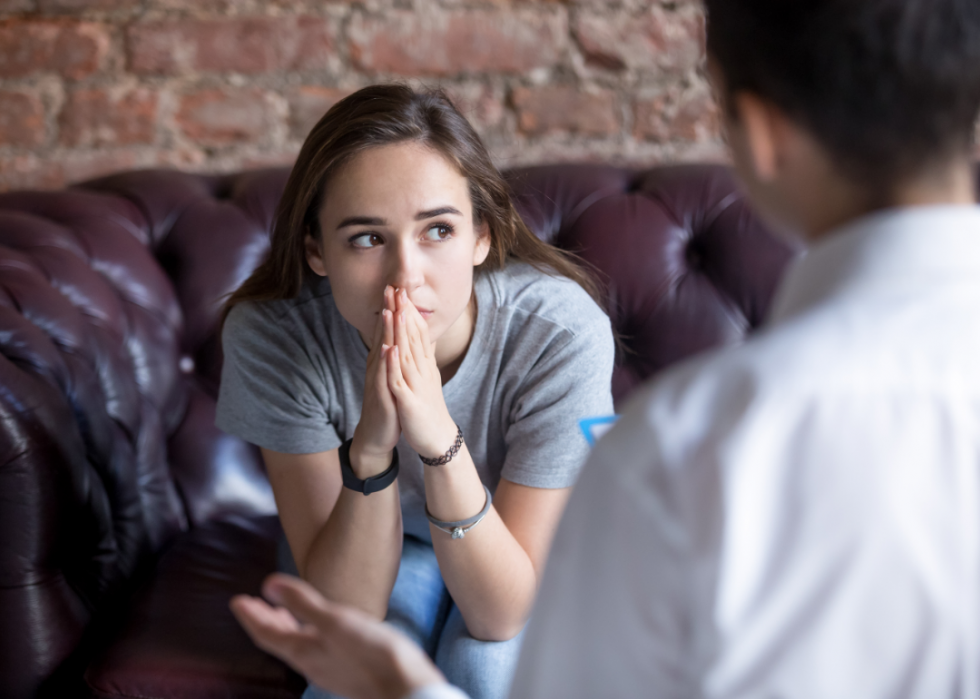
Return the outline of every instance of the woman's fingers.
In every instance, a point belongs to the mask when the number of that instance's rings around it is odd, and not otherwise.
[[[412,358],[416,363],[416,368],[421,368],[424,359],[431,359],[433,352],[431,344],[428,340],[428,330],[427,323],[413,303],[408,298],[407,293],[403,290],[399,290],[396,297],[398,304],[398,313],[404,315],[408,341],[408,348],[411,352]]]
[[[397,401],[401,398],[406,387],[401,367],[399,347],[395,345],[387,349],[385,358],[386,360],[387,380],[388,388]]]
[[[413,355],[420,363],[428,358],[427,350],[427,345],[424,341],[422,335],[422,328],[426,325],[424,320],[417,310],[413,308],[411,313],[407,317],[406,324],[409,329],[409,335],[410,345]]]
[[[370,351],[367,362],[361,418],[355,433],[355,439],[359,447],[373,452],[393,449],[401,432],[395,399],[388,384],[388,362],[387,353],[393,339],[393,314],[390,308],[394,301],[393,289],[386,287],[384,294],[384,305],[379,318],[379,327],[375,335],[375,344]]]
[[[395,321],[395,341],[394,345],[398,348],[398,352],[402,374],[410,384],[417,374],[409,332],[408,322],[408,312],[404,309],[399,309]]]
[[[378,386],[384,389],[381,395],[382,405],[388,410],[395,412],[396,408],[393,395],[389,383],[389,360],[388,356],[392,349],[390,345],[383,345],[382,348],[378,371]]]
[[[385,333],[383,342],[389,346],[394,344],[393,325],[393,318],[396,310],[395,293],[395,289],[390,286],[386,286],[384,294],[384,308],[387,313],[387,317],[385,327]]]
[[[417,327],[419,335],[419,341],[424,355],[427,359],[431,359],[434,355],[434,343],[431,342],[429,335],[429,330],[428,325],[424,318],[423,319],[419,313],[419,318],[417,323]]]
[[[369,391],[376,390],[380,399],[384,400],[387,391],[384,378],[385,372],[383,357],[385,347],[390,346],[385,337],[391,333],[391,312],[383,309],[380,320],[380,332],[376,333],[375,345],[370,351],[367,362],[367,373],[365,381],[365,397]]]
[[[389,346],[394,345],[394,314],[393,310],[387,309],[383,312],[384,318],[384,328],[383,343]]]
[[[372,339],[372,343],[368,356],[367,363],[369,372],[373,361],[376,361],[380,351],[380,346],[383,342],[385,329],[384,314],[383,310],[378,319]]]

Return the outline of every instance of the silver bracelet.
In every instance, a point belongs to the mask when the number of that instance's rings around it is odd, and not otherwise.
[[[438,520],[431,515],[426,504],[425,512],[428,519],[432,524],[441,530],[451,535],[452,539],[462,539],[468,531],[478,524],[488,513],[492,503],[492,497],[488,488],[484,484],[484,488],[486,495],[486,502],[484,507],[478,514],[470,518],[464,520],[449,522]]]

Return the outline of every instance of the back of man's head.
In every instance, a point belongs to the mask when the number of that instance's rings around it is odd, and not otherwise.
[[[810,132],[851,179],[880,186],[894,185],[950,158],[968,157],[980,104],[980,0],[705,0],[708,17],[708,52],[722,74],[727,97],[745,90],[769,101]]]

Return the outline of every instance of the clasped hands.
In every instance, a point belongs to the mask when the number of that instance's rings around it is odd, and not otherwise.
[[[355,471],[360,478],[376,475],[387,468],[400,435],[404,433],[407,442],[419,454],[429,457],[441,455],[452,445],[456,434],[456,427],[447,409],[443,395],[441,374],[435,358],[435,345],[430,339],[427,324],[404,290],[387,286],[384,291],[384,302],[368,357],[361,419],[354,433],[351,447],[352,463]]]

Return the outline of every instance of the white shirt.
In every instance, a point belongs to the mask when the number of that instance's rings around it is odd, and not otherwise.
[[[739,347],[718,351],[670,370],[636,396],[615,428],[600,441],[576,488],[558,533],[523,649],[511,699],[626,698],[890,699],[980,697],[980,208],[937,207],[879,213],[849,225],[816,244],[784,277],[768,328]]]

